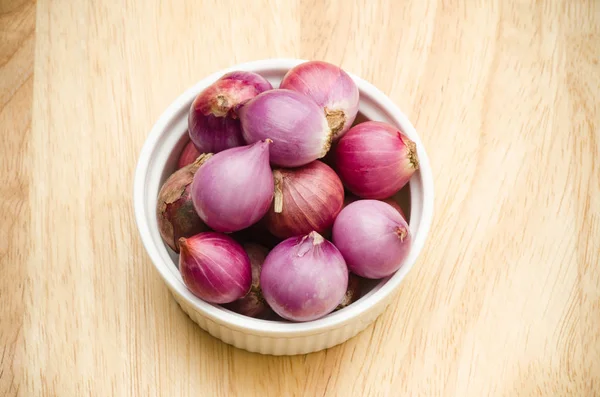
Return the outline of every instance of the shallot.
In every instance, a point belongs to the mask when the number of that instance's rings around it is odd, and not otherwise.
[[[382,278],[390,275],[401,267],[410,250],[411,240],[411,234],[407,223],[397,210],[388,204],[377,200],[359,200],[348,205],[340,213],[336,219],[333,228],[333,242],[342,254],[350,271],[362,277],[374,279]]]
[[[251,145],[229,149],[216,154],[197,171],[191,186],[191,194],[194,206],[201,219],[215,231],[224,232],[232,232],[241,230],[250,226],[262,218],[269,209],[273,198],[274,188],[273,176],[269,164],[269,144],[272,142],[268,139]]]
[[[204,232],[188,238],[179,239],[180,248],[179,267],[184,283],[193,294],[208,302],[222,304],[232,302],[245,296],[250,290],[252,279],[250,259],[240,244],[227,235],[214,232]]]
[[[265,91],[272,89],[271,84],[261,76],[252,72],[236,71],[223,76],[199,94],[192,103],[189,113],[188,119],[189,137],[199,151],[216,153],[220,151],[245,144],[241,131],[240,122],[236,113],[236,108],[248,100]]]
[[[335,149],[335,167],[344,185],[353,193],[361,198],[384,199],[393,195],[406,185],[419,166],[416,145],[398,129],[383,122],[368,121],[352,127],[345,136],[340,139]]]
[[[279,89],[264,92],[247,102],[238,109],[244,137],[247,143],[252,143],[269,138],[273,140],[270,150],[270,163],[284,167],[296,167],[304,165],[326,155],[331,146],[332,132],[320,107],[310,98],[295,91]]]
[[[310,321],[321,317],[331,312],[340,304],[346,292],[348,283],[348,270],[342,256],[336,247],[317,233],[313,231],[307,235],[289,238],[278,245],[269,253],[263,265],[260,279],[264,297],[273,310],[283,318],[294,321]]]
[[[276,168],[273,172],[275,184],[275,190],[273,204],[265,218],[265,222],[270,232],[277,237],[284,238],[308,234],[312,230],[322,233],[331,227],[343,204],[344,196],[343,186],[338,176],[330,167],[319,161],[313,161],[307,165],[294,169]]]
[[[159,231],[165,243],[176,252],[179,252],[178,240],[182,237],[188,237],[207,230],[207,227],[197,214],[194,208],[191,196],[191,189],[190,187],[196,172],[213,154],[202,154],[192,163],[174,172],[164,183],[159,192],[157,200],[157,216]]]

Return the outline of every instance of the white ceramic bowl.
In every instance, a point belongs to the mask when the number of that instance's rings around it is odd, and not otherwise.
[[[186,91],[173,102],[160,117],[152,129],[142,149],[135,174],[134,187],[134,207],[136,220],[142,241],[152,261],[180,306],[199,326],[224,342],[249,351],[277,355],[289,355],[309,353],[339,344],[356,335],[374,321],[390,303],[395,291],[415,262],[425,242],[432,218],[433,206],[433,185],[430,164],[420,139],[411,123],[389,98],[371,84],[356,76],[352,76],[360,91],[360,101],[359,112],[371,120],[384,121],[397,126],[417,144],[420,168],[410,180],[410,228],[413,235],[413,243],[410,254],[401,268],[394,275],[379,282],[364,296],[352,305],[314,321],[299,323],[268,321],[246,317],[198,299],[187,290],[176,266],[177,256],[166,248],[159,233],[155,211],[158,192],[163,182],[174,170],[180,153],[187,140],[187,118],[188,110],[195,96],[225,73],[236,70],[252,71],[265,76],[276,88],[288,69],[305,61],[290,59],[271,59],[240,64],[210,75]]]

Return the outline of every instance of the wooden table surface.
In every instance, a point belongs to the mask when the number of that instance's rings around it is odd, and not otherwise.
[[[43,396],[291,396],[599,396],[600,389],[600,2],[595,0],[485,1],[468,0],[240,1],[49,1],[0,0],[0,349],[0,395]],[[274,57],[321,59],[336,63],[374,83],[404,110],[419,131],[431,159],[436,188],[435,217],[426,247],[387,312],[373,325],[343,345],[305,356],[270,358],[229,347],[200,330],[175,303],[146,254],[137,233],[132,210],[132,180],[138,153],[153,123],[168,104],[186,88],[212,72],[239,62]]]

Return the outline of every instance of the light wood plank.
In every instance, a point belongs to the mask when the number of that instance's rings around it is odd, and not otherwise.
[[[81,395],[332,396],[600,396],[600,65],[600,3],[593,1],[393,1],[341,0],[173,1],[77,2],[72,1],[0,2],[0,113],[1,224],[0,339],[3,345],[0,373],[0,395],[77,396]],[[176,305],[146,255],[136,232],[131,203],[131,183],[139,151],[155,119],[179,93],[206,75],[234,63],[272,57],[325,59],[369,80],[391,97],[413,121],[431,157],[436,186],[435,221],[422,256],[397,293],[396,301],[374,325],[343,345],[301,357],[266,357],[230,348],[199,329]]]

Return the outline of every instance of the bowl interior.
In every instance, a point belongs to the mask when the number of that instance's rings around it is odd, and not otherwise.
[[[181,95],[164,113],[154,127],[140,155],[134,189],[134,202],[138,227],[147,250],[160,273],[175,292],[181,295],[207,316],[240,328],[252,328],[258,331],[282,332],[289,331],[302,331],[329,326],[357,315],[391,292],[412,266],[422,246],[429,227],[432,205],[432,186],[428,160],[419,138],[410,122],[385,95],[364,80],[354,76],[360,91],[359,117],[355,123],[367,120],[383,121],[397,126],[417,144],[421,167],[413,176],[409,184],[395,197],[409,218],[413,242],[410,254],[401,269],[388,278],[367,283],[361,299],[350,306],[317,320],[304,323],[296,323],[255,319],[240,315],[218,306],[207,303],[197,298],[187,290],[176,265],[179,257],[164,244],[159,233],[155,211],[159,189],[176,168],[179,156],[189,139],[187,135],[187,114],[193,100],[197,94],[225,73],[234,70],[247,70],[259,73],[277,87],[288,69],[301,62],[297,60],[275,60],[254,62],[240,65],[211,75]]]

